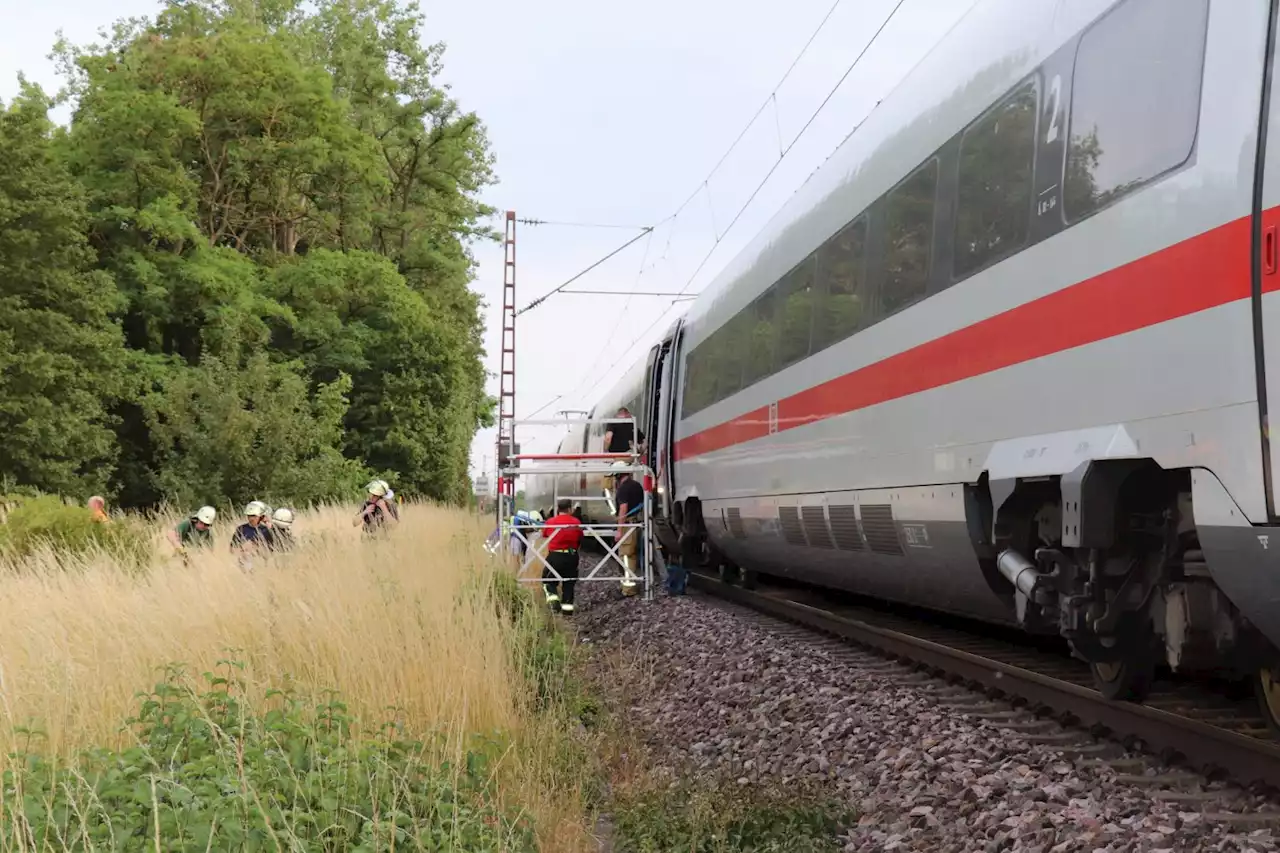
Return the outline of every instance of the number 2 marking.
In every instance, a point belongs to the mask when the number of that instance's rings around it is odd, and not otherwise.
[[[1045,139],[1046,144],[1055,142],[1059,136],[1059,118],[1061,103],[1061,75],[1054,75],[1051,81],[1049,95],[1052,101],[1052,106],[1048,128]]]

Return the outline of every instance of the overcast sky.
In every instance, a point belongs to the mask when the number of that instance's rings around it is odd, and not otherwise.
[[[699,292],[875,106],[976,0],[907,0],[730,231],[726,227],[899,0],[842,0],[799,64],[729,158],[676,220],[668,218],[694,193],[789,67],[835,0],[657,0],[626,6],[582,0],[421,0],[427,39],[447,43],[443,79],[464,109],[475,111],[488,127],[500,182],[485,192],[485,202],[524,218],[628,226],[663,225],[573,285],[582,289]],[[657,297],[558,295],[518,319],[517,415],[547,417],[562,409],[588,409],[689,305]],[[119,17],[154,14],[155,0],[0,2],[0,100],[13,96],[19,71],[53,91],[60,83],[47,56],[60,28],[74,42],[93,41],[99,28]],[[582,270],[640,231],[523,224],[518,229],[517,303],[522,306]],[[502,246],[486,244],[474,248],[479,265],[476,287],[486,299],[488,367],[497,374],[502,272]],[[494,430],[485,430],[472,447],[473,474],[493,460]],[[528,430],[517,434],[526,449],[555,442],[555,430]],[[689,278],[712,247],[716,249],[696,279]]]

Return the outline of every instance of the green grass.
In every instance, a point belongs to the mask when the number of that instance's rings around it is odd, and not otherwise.
[[[656,853],[676,850],[689,853],[839,853],[839,834],[856,819],[850,808],[817,797],[737,785],[730,782],[708,784],[685,781],[670,789],[652,787],[620,796],[611,807],[615,834],[621,848],[631,853]]]
[[[346,709],[337,696],[310,705],[280,691],[269,697],[268,707],[252,710],[237,694],[234,663],[227,661],[220,674],[205,673],[208,689],[199,696],[187,686],[177,668],[141,700],[137,716],[128,722],[137,744],[121,751],[91,750],[67,767],[52,762],[35,749],[14,756],[0,792],[0,850],[111,851],[364,851],[385,850],[536,851],[533,829],[524,817],[500,806],[491,766],[505,748],[501,741],[476,738],[447,761],[427,757],[449,751],[400,736],[394,723],[386,725],[374,736],[355,737]]]

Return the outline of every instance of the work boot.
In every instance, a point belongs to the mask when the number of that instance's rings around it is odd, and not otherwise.
[[[560,603],[560,611],[563,615],[570,616],[575,612],[575,606],[570,603]]]

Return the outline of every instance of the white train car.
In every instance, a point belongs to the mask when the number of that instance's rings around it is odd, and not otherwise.
[[[1272,685],[1280,639],[1280,538],[1274,496],[1277,460],[1267,433],[1268,402],[1280,403],[1280,306],[1276,227],[1280,219],[1280,103],[1272,96],[1278,3],[1217,0],[983,0],[961,20],[696,301],[644,361],[647,414],[668,530],[701,531],[717,554],[739,567],[1066,636],[1109,697],[1141,698],[1158,658],[1180,669],[1246,672],[1254,676],[1270,720],[1280,718],[1280,693]]]

